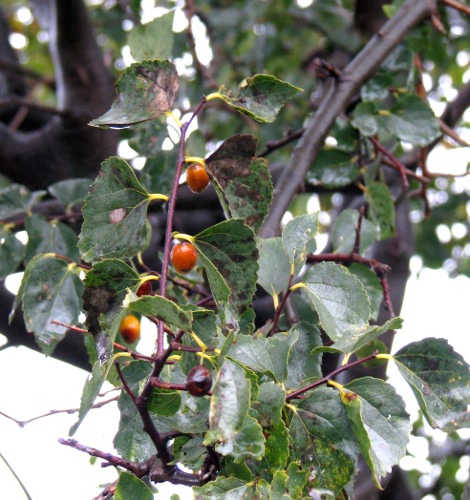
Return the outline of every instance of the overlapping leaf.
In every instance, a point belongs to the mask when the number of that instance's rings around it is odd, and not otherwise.
[[[287,290],[291,273],[291,264],[285,250],[281,237],[273,237],[259,240],[259,259],[258,282],[268,293],[274,297]]]
[[[34,205],[39,202],[41,198],[48,193],[45,191],[29,191],[25,186],[18,184],[12,184],[0,190],[0,219],[6,219],[25,212],[29,212]]]
[[[355,181],[359,174],[359,166],[357,163],[357,158],[350,153],[336,149],[322,149],[319,153],[307,173],[306,179],[310,184],[318,186],[323,186],[327,188],[339,188],[350,184]]]
[[[373,221],[378,225],[380,232],[380,237],[382,240],[394,236],[395,232],[395,211],[394,202],[389,189],[387,185],[377,182],[368,185],[365,195],[369,203],[370,215]]]
[[[292,98],[295,94],[302,90],[271,75],[263,74],[258,74],[251,77],[247,78],[240,83],[240,92],[237,97],[233,97],[224,89],[221,90],[220,97],[230,106],[240,112],[260,122],[273,122],[280,110],[288,100]]]
[[[248,226],[252,227],[256,233],[259,229],[267,212],[272,199],[273,189],[270,172],[264,159],[256,157],[257,139],[250,135],[236,135],[227,140],[210,156],[206,160],[207,169],[210,174],[217,193],[226,214],[230,217],[243,219]]]
[[[356,238],[356,230],[359,218],[359,211],[351,209],[346,209],[341,212],[337,218],[334,224],[332,236],[332,241],[335,252],[340,253],[349,253],[353,251]],[[370,245],[375,242],[377,236],[377,232],[374,224],[364,217],[361,223],[359,253],[363,254]]]
[[[79,248],[83,259],[88,262],[98,260],[105,257],[129,258],[135,255],[147,245],[148,229],[146,218],[149,196],[138,180],[133,170],[126,161],[118,157],[112,157],[103,162],[101,170],[97,178],[91,187],[83,209],[84,221],[79,239]]]
[[[470,427],[470,368],[461,355],[455,352],[445,339],[428,338],[421,341],[412,343],[402,348],[395,354],[394,359],[400,372],[413,390],[421,410],[431,426],[450,432],[462,427]]]
[[[161,58],[162,59],[171,57],[172,53],[174,37],[173,27],[174,15],[174,10],[163,15],[146,24],[134,27],[129,34],[128,42],[131,54],[135,60],[139,61],[149,59]]]
[[[314,252],[316,248],[315,237],[317,233],[318,225],[318,213],[313,213],[296,217],[288,222],[285,226],[282,233],[282,242],[292,266],[294,272],[294,276],[296,276],[306,261],[307,254]]]
[[[125,128],[149,120],[160,117],[172,109],[179,87],[179,78],[175,66],[167,60],[149,60],[133,64],[125,70],[116,85],[118,97],[109,111],[100,117],[91,121],[89,125],[105,128]]]
[[[137,498],[140,500],[153,500],[154,496],[152,490],[148,487],[146,483],[141,480],[134,475],[128,472],[122,471],[119,476],[119,477],[114,496],[115,500],[127,500],[131,498]]]
[[[24,246],[11,230],[5,224],[0,224],[0,278],[4,278],[15,271],[18,266],[23,259],[24,250]]]
[[[409,416],[406,411],[404,402],[391,385],[381,380],[368,377],[355,380],[346,386],[341,398],[351,422],[352,428],[357,439],[363,455],[373,474],[374,480],[379,487],[381,478],[391,471],[393,466],[397,464],[400,458],[405,454],[411,428]]]

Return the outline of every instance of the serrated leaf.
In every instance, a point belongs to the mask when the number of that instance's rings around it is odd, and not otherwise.
[[[311,353],[315,348],[322,345],[322,341],[320,331],[313,325],[303,322],[299,322],[291,328],[289,336],[291,347],[288,359],[288,375],[285,384],[286,389],[297,389],[313,381],[322,377],[321,362],[322,357],[320,353]]]
[[[75,206],[81,205],[88,193],[89,188],[93,181],[92,179],[84,178],[76,178],[72,179],[68,179],[54,183],[48,189],[49,193],[62,202],[66,208],[66,210],[69,210]]]
[[[79,261],[80,257],[77,246],[78,238],[75,232],[67,225],[57,220],[48,221],[45,217],[36,214],[27,217],[25,221],[25,226],[28,236],[28,241],[26,246],[25,261],[27,264],[36,254],[55,253],[67,257],[74,261]]]
[[[275,297],[280,293],[287,290],[291,273],[291,265],[280,237],[261,239],[259,242],[259,268],[257,281],[269,294]]]
[[[153,500],[154,495],[151,489],[141,480],[133,474],[123,471],[119,474],[119,478],[114,495],[115,500],[128,500],[131,498],[142,500]]]
[[[330,262],[325,262],[314,265],[304,276],[302,283],[319,316],[321,325],[333,342],[346,341],[367,326],[370,313],[370,303],[367,294],[359,280],[352,275],[343,267]]]
[[[400,372],[413,390],[421,410],[431,426],[449,432],[451,432],[461,427],[470,427],[470,415],[468,410],[470,403],[470,368],[461,355],[455,352],[446,339],[429,338],[409,344],[401,349],[395,354],[394,359]]]
[[[365,196],[369,204],[369,212],[372,219],[378,225],[380,232],[380,239],[384,240],[395,235],[395,211],[394,202],[389,188],[384,184],[376,182],[367,186]]]
[[[334,224],[332,235],[332,241],[335,252],[340,253],[352,253],[356,237],[356,232],[359,216],[359,211],[352,209],[346,209],[339,214]],[[374,224],[364,217],[361,224],[359,252],[361,255],[366,251],[368,247],[374,243],[377,237],[377,232]]]
[[[333,497],[340,492],[352,477],[355,471],[355,461],[359,450],[355,439],[352,433],[351,426],[338,394],[330,388],[317,388],[305,400],[301,401],[293,415],[289,427],[292,445],[293,458],[298,460],[310,470],[311,484],[314,488],[329,491]]]
[[[383,300],[383,290],[379,277],[368,267],[361,264],[354,263],[348,267],[349,272],[361,281],[368,295],[371,306],[371,320],[377,321],[381,304]]]
[[[129,303],[129,309],[145,316],[152,316],[162,320],[175,328],[190,332],[192,331],[192,315],[191,311],[185,311],[172,301],[160,296],[144,296],[136,301]]]
[[[6,225],[0,223],[0,279],[2,279],[14,272],[23,259],[24,251],[24,246],[18,238],[10,230]]]
[[[264,159],[255,157],[258,143],[257,139],[250,135],[236,135],[227,140],[210,156],[205,161],[211,179],[225,212],[229,218],[240,218],[257,233],[266,215],[272,200],[273,186],[269,169]]]
[[[133,64],[124,71],[116,84],[118,97],[109,111],[100,117],[91,121],[89,125],[105,128],[126,128],[138,123],[157,118],[163,115],[172,108],[179,89],[179,78],[175,66],[167,60],[150,60]]]
[[[77,273],[76,266],[54,256],[41,254],[32,259],[25,270],[16,302],[22,301],[26,330],[34,333],[36,341],[46,355],[52,354],[56,345],[65,335],[67,327],[52,323],[53,320],[65,324],[76,324],[82,308],[82,302],[81,297],[83,289],[83,284]]]
[[[181,404],[181,397],[178,391],[170,390],[166,389],[154,388],[152,392],[148,405],[148,410],[152,413],[164,416],[171,416],[177,413],[180,408]]]
[[[288,222],[285,226],[282,233],[282,242],[294,270],[294,276],[296,276],[306,261],[307,253],[313,253],[316,247],[315,242],[315,237],[317,233],[318,225],[318,213],[313,213],[296,217]]]
[[[314,162],[307,172],[306,179],[309,184],[316,186],[322,186],[328,188],[337,188],[346,186],[354,182],[359,175],[360,171],[356,158],[351,153],[335,149],[323,149],[318,154]]]
[[[365,459],[373,474],[374,481],[380,488],[380,479],[390,472],[400,459],[405,454],[411,428],[409,416],[406,411],[404,402],[391,385],[383,381],[369,377],[354,380],[354,381],[344,387],[344,391],[341,398],[351,422],[353,430]]]
[[[47,193],[46,191],[36,191],[30,192],[25,186],[18,184],[12,184],[0,190],[0,219],[4,220],[19,214],[26,212],[30,212],[33,206],[41,200]]]
[[[112,367],[112,359],[109,359],[108,361],[102,364],[98,359],[93,365],[92,371],[86,381],[82,392],[78,416],[77,422],[69,429],[69,434],[71,437],[75,433],[94,403],[108,375],[109,371]]]
[[[84,308],[86,312],[88,329],[94,336],[97,346],[99,359],[103,361],[111,355],[113,343],[121,318],[126,312],[122,304],[128,288],[137,287],[140,277],[132,268],[122,261],[117,259],[106,259],[96,264],[85,276],[85,289],[83,293]]]
[[[243,422],[242,426],[239,432],[231,439],[222,443],[217,444],[215,448],[217,452],[224,456],[232,456],[236,464],[248,459],[260,460],[265,454],[265,439],[262,428],[254,418],[247,416]]]
[[[215,225],[203,231],[196,236],[194,242],[205,269],[208,280],[220,313],[222,313],[226,323],[231,324],[236,323],[241,313],[251,304],[256,286],[258,267],[258,252],[253,231],[240,220],[232,219]]]
[[[210,481],[202,487],[194,487],[193,490],[199,500],[242,500],[248,498],[252,498],[253,490],[253,485],[237,478],[231,477],[228,478],[224,477],[219,477],[214,481]]]
[[[233,439],[241,429],[248,412],[250,400],[250,383],[246,376],[244,371],[240,366],[229,359],[225,358],[219,371],[212,391],[210,417],[210,428],[205,437],[204,442],[205,445],[211,444],[221,441],[229,441]]]
[[[281,381],[285,380],[287,373],[287,360],[293,343],[297,337],[290,338],[283,334],[277,334],[270,337],[256,337],[245,335],[238,335],[236,340],[229,349],[228,356],[248,367],[255,372],[267,373],[276,380]]]
[[[247,78],[240,83],[240,94],[236,97],[231,97],[229,92],[222,89],[220,96],[228,105],[240,112],[260,122],[273,122],[280,110],[289,99],[302,90],[271,75],[265,74],[258,74],[251,77]]]
[[[129,33],[128,42],[132,57],[137,61],[148,59],[153,59],[157,58],[164,59],[170,58],[172,54],[174,35],[173,29],[174,11],[171,11],[163,15],[146,24],[137,26]]]
[[[105,257],[131,258],[145,247],[148,237],[148,228],[146,219],[149,196],[138,180],[133,170],[126,161],[118,157],[111,157],[103,162],[100,173],[91,187],[83,208],[83,214],[84,220],[79,239],[79,248],[83,259],[88,262],[98,260]]]

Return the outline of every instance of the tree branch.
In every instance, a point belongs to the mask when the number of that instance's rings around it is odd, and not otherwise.
[[[374,36],[364,48],[344,70],[341,78],[335,80],[319,108],[307,126],[305,132],[294,150],[290,160],[276,186],[276,190],[271,208],[260,232],[262,238],[278,235],[280,222],[290,202],[303,182],[307,171],[315,158],[337,116],[343,112],[351,99],[358,91],[362,84],[374,74],[381,65],[383,61],[413,27],[432,13],[436,7],[436,0],[408,0],[398,11],[396,15],[387,22],[378,34]]]

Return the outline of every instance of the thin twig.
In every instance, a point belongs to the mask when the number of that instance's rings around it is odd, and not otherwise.
[[[32,498],[23,482],[22,482],[20,478],[11,466],[7,460],[1,452],[0,453],[0,457],[4,462],[20,486],[28,500],[32,500]]]
[[[383,146],[380,143],[375,137],[369,137],[369,139],[373,144],[376,150],[386,157],[390,160],[390,165],[392,165],[395,169],[399,171],[402,180],[403,188],[406,190],[409,186],[407,175],[406,168],[400,161]]]
[[[440,0],[442,3],[461,12],[462,12],[467,15],[470,16],[470,6],[462,4],[456,0]]]

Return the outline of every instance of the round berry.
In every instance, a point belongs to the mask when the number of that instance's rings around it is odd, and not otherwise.
[[[126,343],[131,344],[137,341],[140,337],[140,333],[141,327],[139,318],[133,315],[126,315],[122,320],[120,324],[119,330],[121,335]]]
[[[170,256],[173,267],[176,271],[181,274],[185,274],[193,269],[197,262],[198,256],[195,247],[189,242],[184,242],[176,244],[173,248]]]
[[[146,295],[150,295],[152,292],[152,286],[150,281],[144,281],[139,287],[136,293],[138,297],[140,297]]]
[[[190,370],[187,376],[186,381],[186,388],[189,393],[193,396],[199,397],[204,396],[208,394],[211,388],[212,384],[212,376],[210,370],[203,365],[198,365]]]
[[[188,186],[192,192],[197,193],[202,193],[207,187],[210,181],[210,179],[205,169],[202,165],[198,164],[193,164],[187,168],[186,177],[186,181]]]

